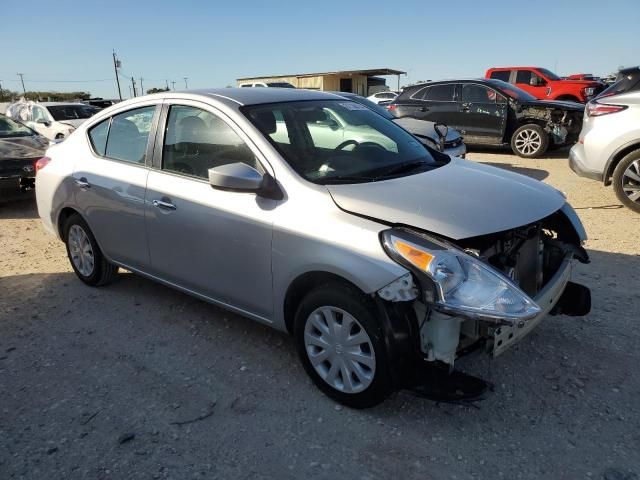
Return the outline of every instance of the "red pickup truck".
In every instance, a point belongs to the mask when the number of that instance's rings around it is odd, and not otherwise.
[[[594,97],[604,89],[604,85],[598,81],[584,80],[562,79],[547,69],[536,67],[500,67],[487,70],[485,77],[504,81],[515,85],[539,99],[546,100],[563,100],[584,103]]]

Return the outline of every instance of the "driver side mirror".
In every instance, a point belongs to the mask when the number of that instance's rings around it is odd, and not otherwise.
[[[43,125],[48,127],[51,124],[46,119],[42,118],[38,118],[36,121],[37,124],[43,124]]]
[[[263,175],[254,168],[242,162],[237,162],[208,169],[209,184],[214,188],[221,190],[238,192],[255,193],[260,196],[277,200],[283,199],[283,195],[276,182],[268,173]]]
[[[434,124],[434,130],[435,130],[439,137],[439,143],[440,151],[444,151],[445,140],[448,133],[448,126],[443,123],[438,123]]]

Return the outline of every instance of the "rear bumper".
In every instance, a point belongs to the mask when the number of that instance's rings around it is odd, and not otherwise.
[[[584,146],[578,143],[571,148],[569,155],[569,167],[579,176],[599,181],[603,181],[603,173],[587,169],[584,164]]]

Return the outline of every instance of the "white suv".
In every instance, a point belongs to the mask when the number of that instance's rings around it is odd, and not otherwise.
[[[640,91],[637,90],[618,95],[600,96],[587,104],[583,124],[578,143],[571,149],[569,163],[572,170],[581,176],[601,181],[606,185],[612,185],[618,199],[631,210],[640,213]]]

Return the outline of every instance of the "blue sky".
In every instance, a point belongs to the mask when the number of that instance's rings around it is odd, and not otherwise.
[[[53,9],[51,0],[32,0],[26,2],[11,1],[2,6],[4,48],[0,57],[0,80],[4,89],[20,90],[17,72],[23,72],[27,89],[84,90],[109,99],[117,96],[111,54],[114,48],[122,62],[124,74],[144,78],[144,89],[164,86],[166,80],[176,82],[176,88],[184,88],[183,77],[188,77],[189,88],[234,86],[237,77],[349,69],[387,67],[408,71],[401,83],[430,79],[482,76],[489,66],[535,64],[565,74],[586,72],[605,75],[620,66],[640,65],[640,1],[480,1],[436,2],[407,0],[402,2],[352,1],[252,1],[136,0],[86,1],[57,0]],[[124,78],[123,95],[129,97],[129,85]]]

